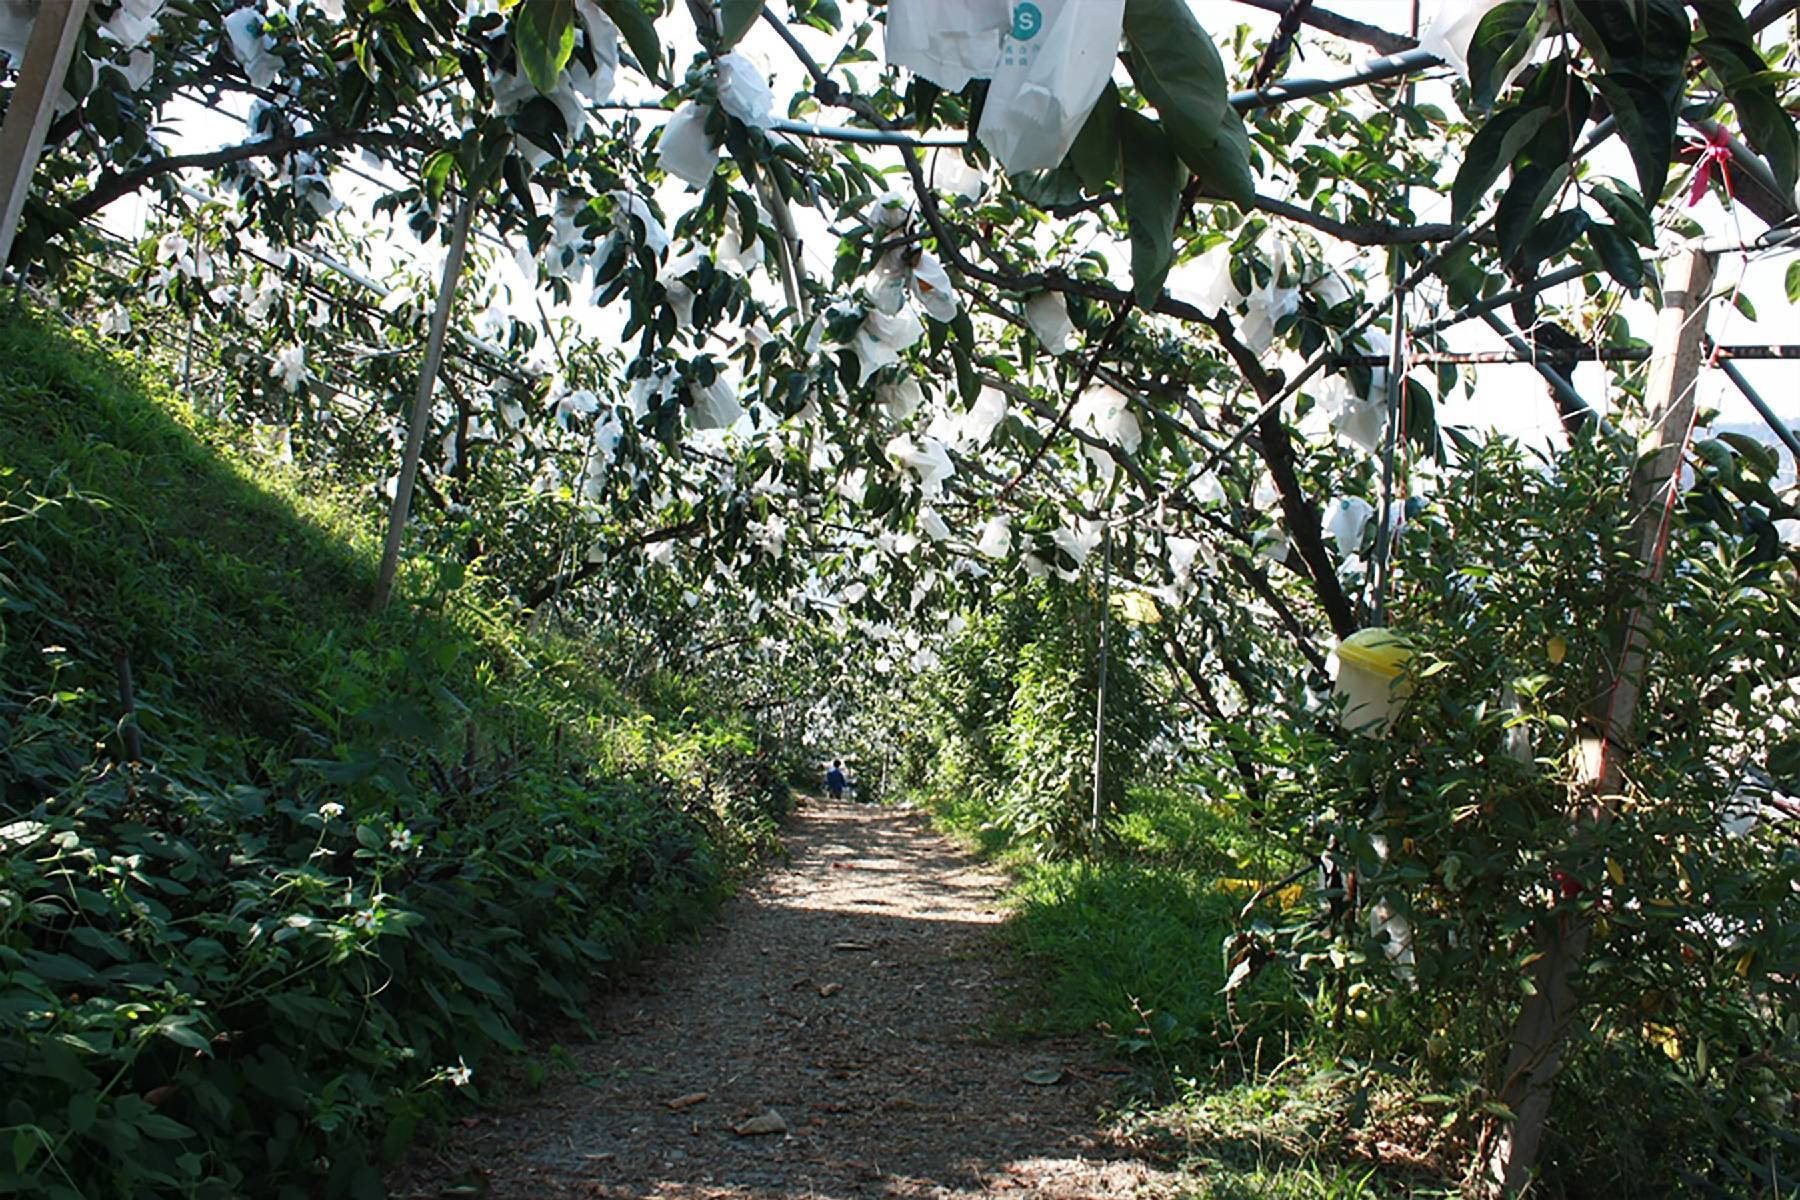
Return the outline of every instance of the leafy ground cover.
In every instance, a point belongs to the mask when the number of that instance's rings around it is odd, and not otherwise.
[[[234,441],[145,376],[72,335],[17,317],[0,327],[0,772],[0,1073],[10,1081],[0,1114],[0,1191],[51,1196],[379,1196],[380,1164],[481,1085],[539,1020],[581,1017],[584,990],[614,963],[693,925],[752,856],[769,848],[788,795],[779,770],[746,723],[671,680],[628,692],[582,642],[523,631],[474,576],[419,563],[402,581],[407,601],[370,611],[375,545],[351,505]]]

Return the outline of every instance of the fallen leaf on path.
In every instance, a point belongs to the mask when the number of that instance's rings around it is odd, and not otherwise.
[[[820,997],[829,997],[834,995],[842,990],[844,984],[837,982],[831,982],[819,986],[817,990]]]
[[[777,1111],[772,1110],[743,1122],[732,1128],[735,1134],[742,1137],[776,1134],[785,1134],[788,1129],[787,1123]]]
[[[710,1093],[702,1091],[700,1092],[689,1093],[664,1102],[667,1108],[675,1111],[679,1111],[706,1101],[710,1097]]]
[[[1023,1078],[1026,1082],[1036,1086],[1051,1086],[1061,1083],[1067,1078],[1068,1072],[1063,1068],[1035,1068],[1025,1072]]]
[[[836,951],[871,951],[875,949],[874,945],[862,942],[848,941],[833,943],[832,949]]]

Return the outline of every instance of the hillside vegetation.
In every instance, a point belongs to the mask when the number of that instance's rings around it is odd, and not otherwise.
[[[771,836],[787,792],[750,726],[671,679],[626,692],[584,643],[524,632],[472,577],[423,565],[403,579],[405,599],[370,612],[375,556],[370,531],[319,486],[242,448],[150,379],[72,335],[20,318],[0,328],[0,918],[0,1191],[53,1196],[380,1196],[380,1163],[488,1078],[487,1067],[541,1020],[580,1017],[583,981],[606,978],[610,965],[691,925]]]

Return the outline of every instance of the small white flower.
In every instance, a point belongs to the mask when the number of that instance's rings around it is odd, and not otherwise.
[[[352,928],[361,931],[372,931],[377,922],[377,913],[372,909],[362,909],[351,915],[350,922]]]
[[[128,311],[121,304],[114,304],[102,319],[101,326],[102,332],[114,336],[123,336],[131,333],[132,325]]]
[[[412,850],[415,844],[415,838],[413,833],[410,829],[399,826],[394,826],[391,831],[389,845],[391,849],[401,852],[406,852]]]
[[[459,1056],[458,1066],[445,1069],[445,1077],[451,1084],[457,1087],[463,1087],[471,1082],[473,1073],[471,1068],[468,1068],[463,1059]]]
[[[340,802],[326,802],[320,806],[318,811],[320,816],[326,820],[331,820],[343,815],[345,808]]]

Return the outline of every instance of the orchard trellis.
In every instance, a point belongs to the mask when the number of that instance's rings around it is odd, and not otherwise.
[[[1053,169],[989,174],[980,79],[955,93],[882,65],[870,47],[883,7],[799,1],[524,0],[516,4],[311,0],[259,7],[204,0],[43,0],[0,138],[0,180],[14,267],[76,298],[137,308],[136,337],[161,340],[146,297],[261,348],[268,375],[304,405],[337,374],[370,399],[381,428],[320,421],[316,454],[394,459],[381,600],[401,567],[416,478],[442,494],[444,547],[492,572],[524,606],[715,613],[694,641],[757,647],[771,631],[828,622],[876,642],[898,670],[932,668],[934,615],[979,598],[1001,576],[1081,578],[1098,548],[1105,583],[1151,593],[1169,617],[1153,634],[1218,723],[1235,706],[1280,712],[1329,648],[1393,604],[1396,509],[1420,463],[1449,462],[1433,414],[1463,364],[1529,362],[1551,391],[1571,439],[1644,415],[1662,438],[1629,478],[1636,504],[1665,494],[1690,437],[1695,372],[1723,370],[1791,450],[1800,444],[1735,363],[1794,347],[1701,346],[1716,261],[1790,253],[1797,241],[1790,47],[1764,44],[1794,21],[1795,1],[1474,0],[1464,10],[1462,124],[1411,90],[1446,59],[1408,38],[1300,0],[1238,0],[1282,17],[1266,45],[1236,35],[1243,89],[1186,2],[1125,0],[1122,60]],[[1495,1101],[1491,1180],[1517,1189],[1534,1164],[1586,925],[1541,917],[1545,946]],[[242,142],[172,153],[149,133],[176,100],[247,114]],[[115,200],[156,191],[152,236],[122,273],[91,230]],[[388,289],[377,234],[400,217],[421,242],[448,241],[439,274]],[[1337,73],[1276,76],[1309,28],[1383,56]],[[1679,226],[1710,183],[1770,229],[1727,237]],[[1623,345],[1619,295],[1650,286],[1667,327],[1651,345]],[[1617,363],[1615,414],[1604,421],[1573,384],[1576,361]],[[333,191],[354,152],[377,158],[368,213],[342,214]],[[1616,755],[1570,786],[1570,818],[1619,789]],[[1682,120],[1704,140],[1686,197],[1666,198]],[[783,116],[763,71],[740,47],[759,38],[795,88]],[[1479,319],[1508,350],[1452,351],[1442,335]],[[1793,517],[1791,502],[1747,488],[1755,528]],[[1589,169],[1610,139],[1622,140],[1636,184]],[[1632,706],[1609,700],[1586,736],[1622,740]],[[1610,652],[1616,697],[1642,636],[1633,622]],[[498,301],[506,249],[536,311]],[[1418,222],[1411,198],[1449,193],[1450,221]],[[1096,712],[1092,820],[1099,825],[1104,714]],[[1555,287],[1589,286],[1573,309],[1544,311]],[[1654,577],[1667,521],[1639,549]],[[602,333],[575,319],[588,307],[611,314]],[[1343,251],[1386,249],[1379,271]],[[1421,293],[1449,313],[1419,321]]]

